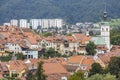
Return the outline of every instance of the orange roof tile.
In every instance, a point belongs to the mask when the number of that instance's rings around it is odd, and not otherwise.
[[[23,70],[27,67],[23,62],[22,60],[11,60],[11,62],[10,60],[8,64],[7,64],[10,71],[15,70],[19,72]]]
[[[84,57],[83,55],[78,55],[80,56],[71,56],[69,60],[68,59],[68,63],[75,63],[79,64],[80,62]]]
[[[70,42],[75,42],[76,41],[74,37],[72,36],[65,36],[66,39]]]
[[[91,65],[95,62],[92,56],[86,56],[82,62],[81,64],[84,65]]]
[[[87,36],[84,34],[73,34],[73,36],[77,41],[78,42],[84,45],[87,44],[85,43],[91,40],[91,36]]]
[[[61,64],[57,63],[44,63],[43,66],[44,71],[45,69],[45,74],[60,74],[58,73],[63,74],[69,73],[67,71]]]
[[[32,44],[37,44],[38,42],[35,37],[28,37],[27,40]]]

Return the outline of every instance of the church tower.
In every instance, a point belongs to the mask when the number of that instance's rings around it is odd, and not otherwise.
[[[108,52],[110,49],[110,27],[108,22],[107,21],[107,12],[105,7],[103,18],[103,20],[101,24],[101,36],[105,41],[106,47],[108,48]]]

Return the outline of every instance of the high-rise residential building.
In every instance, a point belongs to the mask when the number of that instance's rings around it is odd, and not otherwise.
[[[51,27],[55,27],[55,19],[49,19],[49,26]]]
[[[27,23],[27,28],[30,28],[30,23]]]
[[[13,19],[10,21],[10,25],[13,26],[18,26],[24,28],[38,29],[44,28],[48,29],[49,28],[57,28],[55,27],[59,28],[63,28],[62,27],[64,23],[63,24],[63,19],[31,19],[28,23],[27,19],[20,19],[19,21],[15,19]]]
[[[63,24],[63,20],[61,19],[41,19],[39,22],[41,23],[41,27],[44,28],[49,28],[53,27],[54,28],[59,27],[57,28],[62,28]]]
[[[31,19],[30,21],[30,25],[32,28],[33,29],[37,29],[39,25],[39,19]]]
[[[47,19],[42,19],[43,25],[42,27],[45,28],[49,28],[49,20]]]
[[[55,26],[59,28],[62,28],[63,24],[63,20],[61,19],[55,19]]]
[[[14,19],[10,20],[11,27],[12,26],[18,26],[18,20]]]
[[[20,19],[19,22],[19,27],[26,28],[28,28],[28,24],[26,19]]]

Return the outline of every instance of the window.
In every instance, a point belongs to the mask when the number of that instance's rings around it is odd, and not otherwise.
[[[27,55],[25,55],[25,58],[27,58]]]
[[[104,31],[104,28],[102,28],[102,31]]]
[[[29,59],[31,55],[28,55],[28,57]]]
[[[106,28],[106,31],[108,31],[108,28]]]
[[[61,80],[67,80],[67,77],[62,77]]]
[[[84,66],[81,68],[84,70],[86,70],[86,67]]]
[[[33,55],[31,55],[31,58],[33,58]]]
[[[66,49],[65,51],[66,55],[68,52]]]
[[[12,77],[17,77],[19,75],[16,73],[12,73]]]

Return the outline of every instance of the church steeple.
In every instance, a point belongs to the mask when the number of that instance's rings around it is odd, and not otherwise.
[[[107,21],[107,15],[108,17],[107,13],[106,8],[106,3],[105,6],[103,17],[103,21]]]
[[[101,24],[101,36],[105,41],[105,45],[108,49],[109,52],[110,49],[110,29],[109,22],[107,22],[107,17],[108,17],[106,9],[106,3],[105,5],[103,17],[103,20]]]

